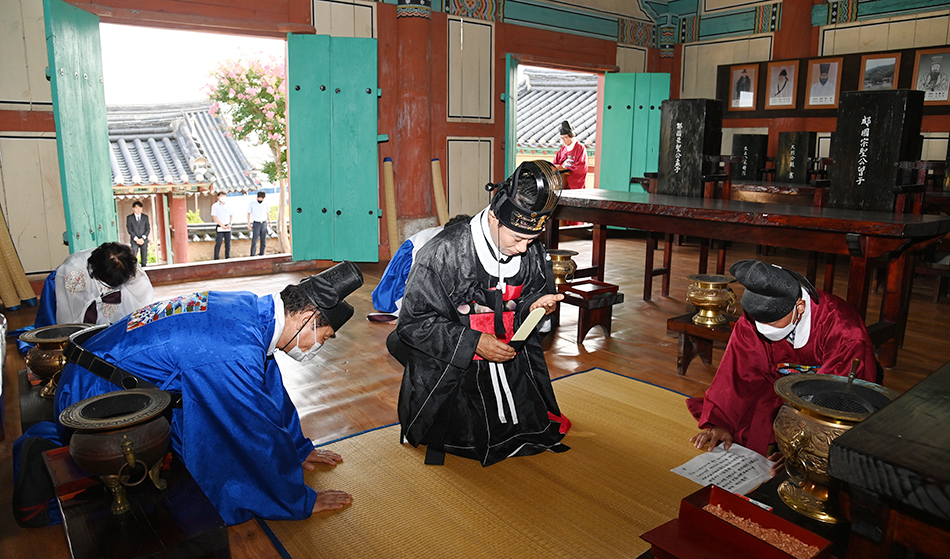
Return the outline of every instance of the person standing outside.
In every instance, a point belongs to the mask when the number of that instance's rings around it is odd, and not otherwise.
[[[150,232],[150,227],[148,215],[143,214],[143,205],[141,201],[136,200],[132,205],[133,213],[127,216],[127,230],[131,239],[131,246],[134,254],[140,253],[140,262],[142,267],[146,267],[148,255],[148,239]]]
[[[255,256],[255,248],[259,238],[260,244],[259,255],[263,256],[265,251],[269,217],[269,206],[265,201],[266,193],[262,190],[257,193],[256,201],[249,202],[247,224],[251,228],[252,236],[250,251],[250,256]]]
[[[569,121],[564,120],[560,126],[560,137],[562,144],[553,161],[556,168],[560,171],[568,171],[565,182],[566,189],[582,189],[586,187],[586,180],[588,172],[588,161],[586,147],[576,139],[576,135]]]
[[[230,258],[231,240],[231,229],[233,217],[230,207],[226,203],[227,193],[222,191],[217,194],[217,202],[211,206],[211,210],[213,221],[217,224],[215,239],[214,259],[219,260],[221,243],[224,242],[225,248],[225,259]]]

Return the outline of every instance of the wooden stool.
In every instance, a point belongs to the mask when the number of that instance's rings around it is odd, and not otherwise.
[[[677,332],[679,338],[677,354],[677,374],[684,375],[691,361],[698,355],[704,363],[711,365],[713,342],[728,342],[733,325],[738,317],[726,316],[727,322],[718,326],[709,327],[693,323],[692,318],[695,312],[691,312],[686,314],[668,319],[667,327],[669,332]]]
[[[565,297],[562,303],[570,304],[578,307],[578,324],[577,343],[582,343],[590,329],[594,326],[601,325],[607,336],[611,335],[612,305],[623,302],[625,295],[617,292],[619,286],[591,279],[586,279],[558,285],[558,289]]]
[[[173,458],[169,469],[162,471],[161,475],[168,485],[162,492],[149,482],[127,488],[131,511],[123,515],[113,516],[110,510],[112,497],[105,485],[79,468],[72,459],[67,447],[44,452],[44,463],[52,481],[64,520],[63,525],[73,559],[175,559],[183,557],[198,559],[224,559],[230,557],[228,530],[219,514],[178,458]]]

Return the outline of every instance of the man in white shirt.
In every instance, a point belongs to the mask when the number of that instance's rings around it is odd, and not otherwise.
[[[226,203],[227,193],[222,191],[217,194],[218,201],[212,205],[211,210],[213,221],[217,224],[215,239],[214,259],[219,260],[221,243],[224,242],[225,248],[225,259],[230,258],[231,240],[231,228],[233,217],[230,207]]]
[[[265,251],[269,216],[269,207],[265,200],[265,192],[262,190],[257,193],[256,201],[249,202],[247,222],[252,234],[252,239],[250,249],[250,256],[255,256],[255,248],[259,238],[260,244],[259,255],[264,255]]]

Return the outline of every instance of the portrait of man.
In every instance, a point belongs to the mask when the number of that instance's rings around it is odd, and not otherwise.
[[[742,67],[733,69],[732,74],[732,81],[733,85],[731,105],[732,108],[754,108],[754,102],[755,68]]]
[[[918,74],[916,82],[917,89],[925,92],[925,101],[947,101],[950,88],[950,79],[945,71],[942,67],[943,54],[921,54],[918,66]]]
[[[812,79],[809,92],[809,105],[835,105],[837,100],[837,90],[838,62],[820,62],[812,65]]]
[[[769,74],[768,107],[781,107],[779,106],[792,107],[794,104],[794,95],[797,65],[784,65],[770,65],[769,70]]]

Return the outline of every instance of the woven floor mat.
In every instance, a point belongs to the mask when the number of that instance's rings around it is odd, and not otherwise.
[[[305,480],[313,487],[345,490],[353,494],[353,503],[343,510],[319,513],[304,521],[267,522],[292,559],[326,558],[568,558],[636,557],[649,547],[638,535],[677,516],[680,499],[700,488],[696,484],[670,471],[698,453],[687,441],[696,431],[695,420],[687,413],[683,395],[599,369],[557,380],[553,386],[562,412],[574,423],[563,441],[572,450],[509,459],[484,469],[475,461],[447,455],[444,467],[424,466],[425,448],[399,444],[399,425],[376,430],[327,445],[345,458],[336,468],[318,466],[317,471],[308,473]]]

